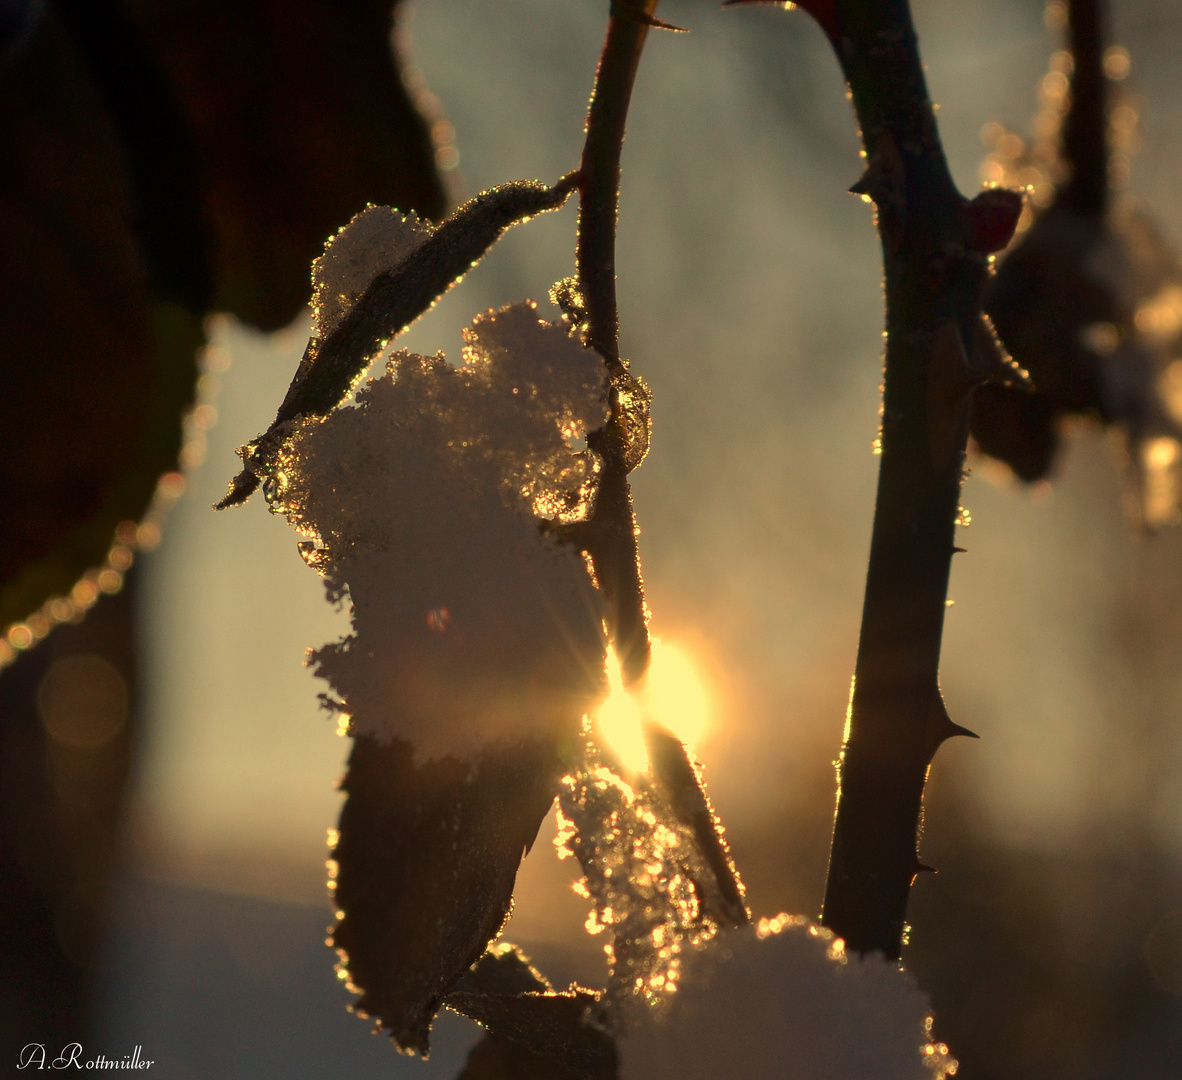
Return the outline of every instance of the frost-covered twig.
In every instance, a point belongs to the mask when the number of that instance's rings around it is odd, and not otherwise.
[[[650,655],[632,501],[627,476],[644,454],[636,451],[637,442],[647,442],[647,396],[643,386],[632,379],[619,353],[615,273],[615,243],[621,156],[627,111],[643,46],[650,26],[665,26],[653,16],[659,0],[613,0],[608,30],[599,63],[586,126],[586,139],[580,166],[580,207],[576,253],[578,300],[588,342],[604,359],[612,383],[611,416],[605,427],[589,436],[589,444],[603,458],[595,509],[578,539],[591,556],[605,602],[609,629],[626,683],[636,683],[647,671]]]

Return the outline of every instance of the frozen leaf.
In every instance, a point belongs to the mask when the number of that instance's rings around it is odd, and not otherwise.
[[[573,985],[564,993],[558,995],[515,947],[503,943],[489,950],[463,977],[446,1000],[448,1006],[490,1028],[490,1034],[472,1051],[460,1080],[491,1080],[498,1077],[531,1080],[615,1080],[615,1045],[603,1027],[599,995]]]
[[[502,942],[487,950],[457,983],[455,991],[473,994],[487,994],[504,995],[551,991],[551,985],[530,963],[521,951],[507,942]]]
[[[382,741],[407,739],[420,759],[475,758],[488,743],[545,735],[574,742],[581,716],[602,696],[604,647],[599,596],[577,549],[558,540],[549,527],[583,517],[596,473],[592,455],[569,444],[606,416],[601,361],[559,326],[539,321],[532,305],[520,304],[477,319],[465,336],[465,366],[453,369],[444,360],[397,353],[383,378],[372,380],[358,395],[358,405],[297,426],[280,452],[267,489],[273,504],[309,540],[304,550],[325,577],[330,597],[350,600],[353,634],[312,654],[311,662],[337,696],[328,703],[348,715],[350,732]]]
[[[261,478],[268,473],[294,421],[326,415],[344,400],[375,357],[392,339],[432,306],[436,300],[467,272],[511,225],[562,205],[576,184],[569,175],[552,187],[535,182],[512,182],[480,193],[435,229],[393,213],[383,224],[381,214],[363,213],[330,242],[330,249],[316,267],[316,302],[321,311],[319,332],[311,339],[274,421],[265,433],[239,450],[246,467],[235,477],[226,496],[217,505],[218,510],[244,502],[257,488]],[[391,263],[381,246],[392,236],[398,236],[396,244],[402,256]]]
[[[560,769],[553,747],[536,740],[487,750],[474,764],[448,760],[416,765],[411,747],[401,739],[382,744],[363,736],[356,740],[342,787],[347,794],[330,871],[338,920],[331,941],[342,954],[342,975],[360,996],[353,1008],[387,1031],[402,1051],[427,1054],[431,1024],[446,995],[483,953],[508,917],[517,869],[551,806]]]
[[[753,928],[723,931],[703,950],[686,959],[678,991],[665,1008],[640,1015],[619,1037],[620,1080],[714,1080],[729,1076],[752,1080],[774,1080],[786,1076],[823,1080],[937,1080],[957,1071],[946,1047],[931,1042],[929,1001],[900,966],[874,954],[864,957],[848,955],[839,939],[802,916],[778,916]]]
[[[603,1026],[600,994],[572,985],[566,992],[547,991],[518,994],[478,994],[459,990],[448,995],[447,1006],[476,1021],[496,1035],[527,1051],[531,1056],[560,1065],[562,1070],[581,1080],[613,1080],[616,1069],[615,1043]]]

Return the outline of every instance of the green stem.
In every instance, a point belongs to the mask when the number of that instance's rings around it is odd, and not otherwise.
[[[596,502],[586,533],[586,545],[606,603],[608,627],[626,683],[638,681],[647,671],[650,653],[631,495],[627,477],[627,418],[621,404],[620,393],[629,377],[619,354],[615,270],[615,247],[621,155],[628,107],[641,53],[658,0],[614,0],[590,105],[580,169],[580,202],[576,255],[577,277],[586,316],[588,344],[603,356],[612,383],[611,416],[606,426],[589,437],[589,443],[603,459]]]
[[[964,347],[979,329],[981,292],[987,271],[985,259],[966,250],[967,204],[954,187],[937,133],[907,0],[838,0],[835,45],[852,93],[869,167],[860,189],[875,199],[884,257],[887,335],[879,480],[856,671],[839,771],[839,795],[822,920],[855,951],[900,956],[909,888],[920,866],[917,851],[923,789],[934,750],[944,738],[959,732],[945,716],[938,686],[938,664],[963,465],[971,375]]]

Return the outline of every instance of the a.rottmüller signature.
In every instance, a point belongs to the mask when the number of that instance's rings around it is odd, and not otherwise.
[[[155,1063],[142,1057],[142,1046],[137,1045],[131,1053],[115,1059],[99,1054],[92,1057],[84,1056],[82,1044],[76,1042],[65,1045],[57,1057],[51,1057],[52,1052],[45,1044],[31,1043],[22,1048],[17,1065],[18,1069],[54,1070],[67,1069],[103,1070],[114,1069],[148,1069]]]

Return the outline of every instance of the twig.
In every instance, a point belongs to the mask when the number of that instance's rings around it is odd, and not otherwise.
[[[1062,144],[1062,156],[1071,173],[1057,195],[1057,201],[1083,215],[1104,221],[1108,207],[1107,81],[1103,68],[1104,21],[1100,0],[1070,0],[1068,8],[1069,45],[1073,61],[1070,108],[1065,119]]]
[[[598,66],[586,127],[586,138],[580,166],[580,196],[576,265],[588,343],[603,356],[611,382],[611,415],[605,428],[591,434],[587,442],[603,459],[595,505],[581,542],[591,557],[604,596],[609,630],[626,684],[636,683],[647,671],[650,654],[632,500],[627,475],[630,469],[628,413],[622,400],[632,379],[619,355],[615,271],[615,246],[621,154],[628,106],[643,46],[650,26],[664,26],[653,16],[659,0],[613,0],[608,30]]]

